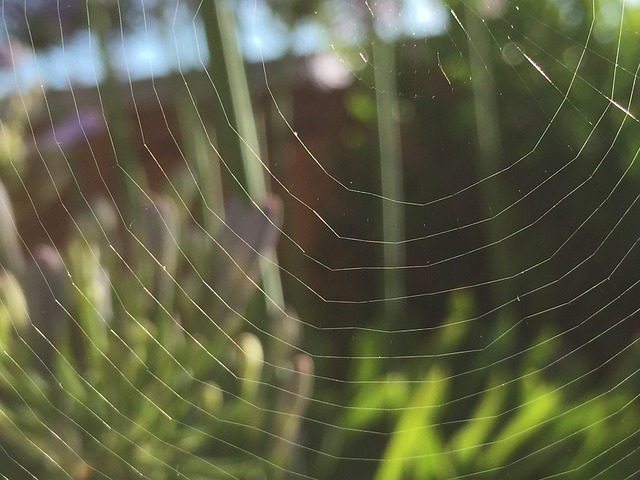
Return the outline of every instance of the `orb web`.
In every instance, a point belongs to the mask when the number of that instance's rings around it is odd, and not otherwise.
[[[335,1],[295,2],[141,0],[137,2],[24,2],[2,1],[0,204],[0,472],[4,478],[494,478],[632,478],[638,474],[637,339],[638,186],[637,49],[640,9],[635,1]]]

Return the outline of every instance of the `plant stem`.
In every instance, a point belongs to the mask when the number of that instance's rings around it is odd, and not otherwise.
[[[200,13],[204,23],[210,56],[210,73],[217,98],[213,103],[219,153],[224,162],[229,166],[241,190],[247,194],[251,202],[261,206],[267,199],[268,188],[263,169],[257,133],[243,61],[238,47],[233,7],[229,0],[207,0],[202,3]],[[277,307],[284,307],[284,302],[275,249],[265,252],[260,264],[264,287],[271,301],[267,303],[267,308],[271,310]]]
[[[500,169],[502,154],[495,89],[491,73],[490,48],[487,30],[479,15],[468,9],[465,18],[471,62],[471,73],[477,132],[479,160],[478,173],[480,178],[487,178]],[[500,178],[496,176],[489,182],[485,182],[480,190],[484,211],[495,211],[495,207],[500,208],[507,204]],[[508,269],[509,261],[508,254],[501,243],[492,244],[489,254],[490,269],[495,278],[506,278],[509,274]],[[513,299],[506,281],[493,282],[493,297],[499,306]],[[499,241],[504,235],[504,227],[494,219],[487,223],[486,233],[490,244]]]
[[[133,125],[128,115],[128,106],[124,102],[119,82],[114,71],[111,60],[112,55],[108,41],[108,34],[112,29],[110,23],[109,14],[103,2],[92,2],[92,8],[87,10],[89,23],[97,35],[99,51],[104,72],[104,78],[99,89],[101,106],[104,112],[116,162],[116,163],[127,175],[118,175],[120,192],[118,198],[123,198],[123,205],[119,206],[121,212],[132,221],[137,213],[138,188],[146,189],[146,180],[132,138]]]
[[[398,110],[394,48],[392,44],[377,37],[373,44],[373,53],[375,69],[375,77],[377,116],[380,158],[381,193],[384,198],[382,202],[382,216],[383,238],[385,242],[400,241],[404,235],[404,223],[403,206],[395,201],[403,199],[403,170],[401,154],[400,133],[398,118]],[[389,268],[384,270],[384,294],[386,299],[398,299],[385,302],[386,316],[398,318],[404,315],[405,303],[402,299],[405,295],[404,271],[400,269]],[[403,244],[384,243],[384,266],[402,266],[405,261],[405,253]]]

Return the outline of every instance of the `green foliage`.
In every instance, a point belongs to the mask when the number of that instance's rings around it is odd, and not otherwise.
[[[196,282],[177,260],[182,235],[205,235],[192,227],[179,232],[178,224],[184,225],[186,219],[176,220],[173,231],[156,229],[159,222],[171,222],[170,211],[177,212],[168,197],[159,197],[154,205],[162,207],[147,212],[144,227],[136,234],[163,264],[162,268],[146,260],[146,268],[135,273],[113,258],[123,245],[113,241],[109,250],[89,238],[100,238],[86,219],[78,222],[85,226],[81,234],[73,235],[62,255],[50,247],[36,249],[27,269],[33,273],[22,281],[6,267],[0,278],[0,343],[4,352],[0,361],[0,445],[12,460],[5,463],[51,478],[96,478],[102,476],[125,479],[137,471],[158,478],[173,478],[180,475],[190,478],[261,478],[287,464],[295,449],[287,440],[295,437],[302,412],[287,418],[289,433],[279,430],[281,412],[292,411],[284,407],[297,392],[310,395],[309,384],[293,380],[305,370],[295,366],[303,362],[308,371],[310,361],[292,357],[291,349],[282,349],[265,364],[263,342],[256,334],[220,328],[215,318],[198,317],[210,325],[188,331],[180,321],[188,310],[178,308],[186,298],[173,294],[165,281],[188,285]],[[234,303],[234,295],[246,297],[241,287],[225,299]],[[280,395],[268,395],[269,389],[284,388]],[[231,277],[232,272],[218,271],[224,277]],[[277,457],[277,467],[269,463]]]
[[[329,452],[341,456],[344,461],[318,460],[318,467],[325,477],[343,478],[355,470],[366,471],[372,464],[353,459],[358,457],[382,459],[369,475],[378,480],[397,479],[493,478],[497,475],[509,475],[513,478],[540,478],[565,472],[565,478],[582,478],[594,476],[610,464],[600,458],[607,448],[614,446],[629,454],[634,446],[625,444],[630,434],[640,428],[640,415],[632,392],[616,379],[600,384],[597,393],[589,387],[594,371],[571,371],[575,363],[582,364],[578,352],[573,352],[568,367],[562,367],[557,331],[545,330],[525,349],[509,348],[498,358],[487,353],[503,343],[512,344],[513,332],[506,328],[508,320],[482,335],[490,342],[496,341],[490,349],[477,349],[475,324],[464,319],[473,318],[473,300],[466,292],[451,295],[448,317],[429,342],[438,348],[435,357],[413,361],[409,366],[393,371],[385,371],[382,363],[373,359],[384,347],[375,333],[363,332],[354,337],[355,356],[368,359],[353,361],[351,397],[338,421],[338,433],[327,434],[325,446]],[[607,470],[611,478],[624,478],[636,471],[634,463],[624,459]],[[622,370],[632,376],[636,370],[632,360],[639,350],[635,344],[625,354]],[[360,456],[356,446],[364,444],[370,447]],[[450,352],[469,352],[454,355]]]
[[[73,217],[74,228],[60,244],[27,246],[18,233],[10,199],[2,182],[21,185],[24,177],[16,167],[25,154],[19,147],[24,128],[22,121],[3,122],[5,139],[0,157],[0,389],[0,473],[12,477],[27,474],[40,478],[213,478],[284,478],[300,454],[296,445],[307,400],[311,396],[313,361],[295,347],[300,338],[294,320],[280,310],[271,313],[268,319],[287,333],[278,338],[257,327],[249,306],[260,281],[260,257],[275,249],[281,206],[274,197],[260,197],[260,209],[228,200],[227,210],[192,185],[212,185],[220,196],[221,184],[208,153],[209,138],[185,108],[178,111],[196,176],[188,179],[191,189],[169,189],[169,194],[151,193],[130,143],[132,131],[120,120],[126,113],[105,86],[107,122],[114,135],[114,152],[122,169],[121,184],[110,190],[112,203],[104,198],[89,198],[90,209]],[[57,188],[66,175],[45,178],[47,192]],[[244,147],[237,133],[219,131],[217,135]],[[58,196],[35,200],[44,204],[63,200]],[[97,8],[93,13],[100,21],[107,12]],[[236,74],[243,63],[235,57]],[[244,119],[245,124],[252,121],[251,111]],[[37,189],[27,183],[28,194]],[[34,215],[28,208],[20,214]]]

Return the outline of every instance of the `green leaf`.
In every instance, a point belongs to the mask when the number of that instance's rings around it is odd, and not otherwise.
[[[449,478],[455,475],[450,453],[444,448],[442,434],[437,425],[437,419],[446,395],[449,382],[447,372],[441,366],[437,365],[430,369],[424,379],[424,383],[416,390],[397,423],[396,428],[388,444],[380,467],[376,473],[376,480],[393,480],[403,478]]]

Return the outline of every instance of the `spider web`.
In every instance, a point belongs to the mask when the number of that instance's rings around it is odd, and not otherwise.
[[[216,2],[142,0],[138,2],[4,2],[0,118],[2,127],[0,229],[0,472],[3,478],[495,478],[632,478],[638,475],[638,281],[638,133],[637,102],[639,5],[631,1],[508,1]],[[246,60],[246,73],[234,61],[236,34]]]

